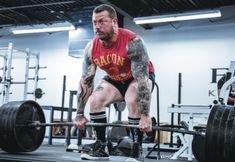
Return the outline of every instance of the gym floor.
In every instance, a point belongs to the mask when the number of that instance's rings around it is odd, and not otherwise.
[[[63,144],[58,142],[53,142],[53,145],[49,145],[45,142],[43,142],[43,143],[36,151],[28,153],[11,154],[5,152],[0,149],[0,162],[51,162],[78,162],[85,161],[80,159],[80,153],[74,152],[66,152],[66,146]],[[189,161],[185,158],[181,158],[176,160],[169,159],[173,153],[171,153],[161,152],[161,159],[153,159],[145,158],[144,162],[157,162],[155,161],[164,162],[185,162]],[[110,156],[110,162],[124,162],[127,158],[128,157],[114,156]],[[157,155],[157,151],[153,151],[150,156],[154,156]],[[145,148],[144,149],[144,155],[148,154],[147,147]],[[191,161],[196,162],[196,160]]]

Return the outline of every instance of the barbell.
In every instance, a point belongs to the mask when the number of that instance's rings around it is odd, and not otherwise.
[[[19,124],[15,126],[19,128],[19,127],[24,128],[22,127],[30,128],[41,129],[41,127],[52,126],[73,126],[73,123],[71,122],[67,122],[45,123],[40,123],[40,121],[36,121],[26,124]],[[175,128],[169,128],[170,126],[169,127],[157,126],[153,126],[152,129],[155,130],[166,131],[171,132],[175,132],[188,134],[195,135],[205,136],[205,133],[203,132],[191,131],[187,130],[183,130]],[[122,124],[112,123],[86,123],[86,127],[118,127],[133,128],[137,128],[138,130],[139,126],[137,125]]]
[[[34,101],[29,100],[27,101],[14,101],[3,104],[0,108],[0,148],[5,151],[13,153],[22,152],[31,152],[36,150],[40,146],[43,141],[45,134],[45,126],[71,126],[74,124],[71,122],[57,123],[45,123],[45,117],[42,109],[40,105]],[[168,127],[158,126],[153,126],[153,130],[167,131],[171,132],[175,132],[194,135],[194,139],[192,147],[195,156],[198,161],[203,162],[230,162],[234,161],[235,157],[235,122],[234,118],[235,114],[235,108],[231,106],[219,105],[214,105],[211,109],[208,120],[206,130],[204,131],[193,131],[187,130]],[[121,127],[134,128],[139,128],[139,125],[118,124],[110,123],[87,123],[86,126],[96,127],[101,126]],[[202,144],[204,147],[199,146]]]

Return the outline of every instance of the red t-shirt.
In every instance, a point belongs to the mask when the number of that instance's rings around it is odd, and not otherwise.
[[[106,72],[111,79],[119,81],[124,81],[129,79],[132,78],[131,67],[131,62],[129,58],[127,56],[127,46],[130,41],[134,38],[136,34],[126,29],[119,28],[117,42],[116,40],[115,44],[110,47],[107,47],[102,44],[98,37],[93,38],[92,58],[94,62],[98,67]],[[150,72],[154,72],[154,68],[151,62],[149,64],[149,70]]]

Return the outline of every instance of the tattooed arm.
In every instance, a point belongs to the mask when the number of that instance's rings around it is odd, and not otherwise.
[[[85,51],[85,55],[83,63],[83,69],[82,77],[81,77],[78,89],[77,96],[77,114],[79,114],[83,115],[85,106],[87,101],[93,90],[94,84],[93,82],[96,70],[96,66],[92,60],[91,61],[91,56],[92,42],[89,42],[87,46],[86,47]]]
[[[137,103],[140,110],[141,115],[148,116],[149,114],[150,103],[151,97],[151,93],[149,87],[148,81],[149,75],[149,67],[148,69],[149,63],[149,58],[145,47],[143,42],[140,37],[136,36],[128,45],[128,57],[130,58],[131,62],[131,66],[132,74],[134,78],[137,82],[138,83],[137,92]]]

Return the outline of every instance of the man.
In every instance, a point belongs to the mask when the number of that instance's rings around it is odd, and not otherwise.
[[[235,100],[235,82],[230,85],[228,100],[227,101],[223,101],[223,102],[227,102],[227,105],[231,105],[234,106]],[[217,84],[217,88],[218,96],[220,96],[220,91],[225,82],[229,80],[231,77],[231,73],[227,72],[229,73],[224,74],[223,77],[220,78]]]
[[[105,107],[111,103],[124,100],[128,108],[128,118],[129,124],[139,125],[139,129],[132,129],[134,140],[142,144],[143,132],[148,132],[152,130],[152,121],[149,112],[151,97],[151,90],[153,90],[154,74],[154,68],[150,61],[145,47],[141,38],[131,31],[124,29],[118,27],[118,21],[116,12],[110,5],[102,4],[94,9],[92,19],[95,36],[91,42],[89,42],[85,50],[85,56],[83,66],[83,71],[78,90],[78,100],[77,115],[74,121],[74,126],[78,128],[83,129],[88,120],[84,115],[84,109],[89,97],[90,109],[90,118],[93,123],[105,123],[107,122],[106,118]],[[94,160],[108,160],[108,155],[103,148],[96,143],[105,143],[105,127],[94,127],[97,137],[97,141],[93,146],[93,150],[88,153],[81,154],[81,159]],[[97,67],[105,71],[107,74],[98,85],[94,91],[93,90],[94,85],[93,82]]]

